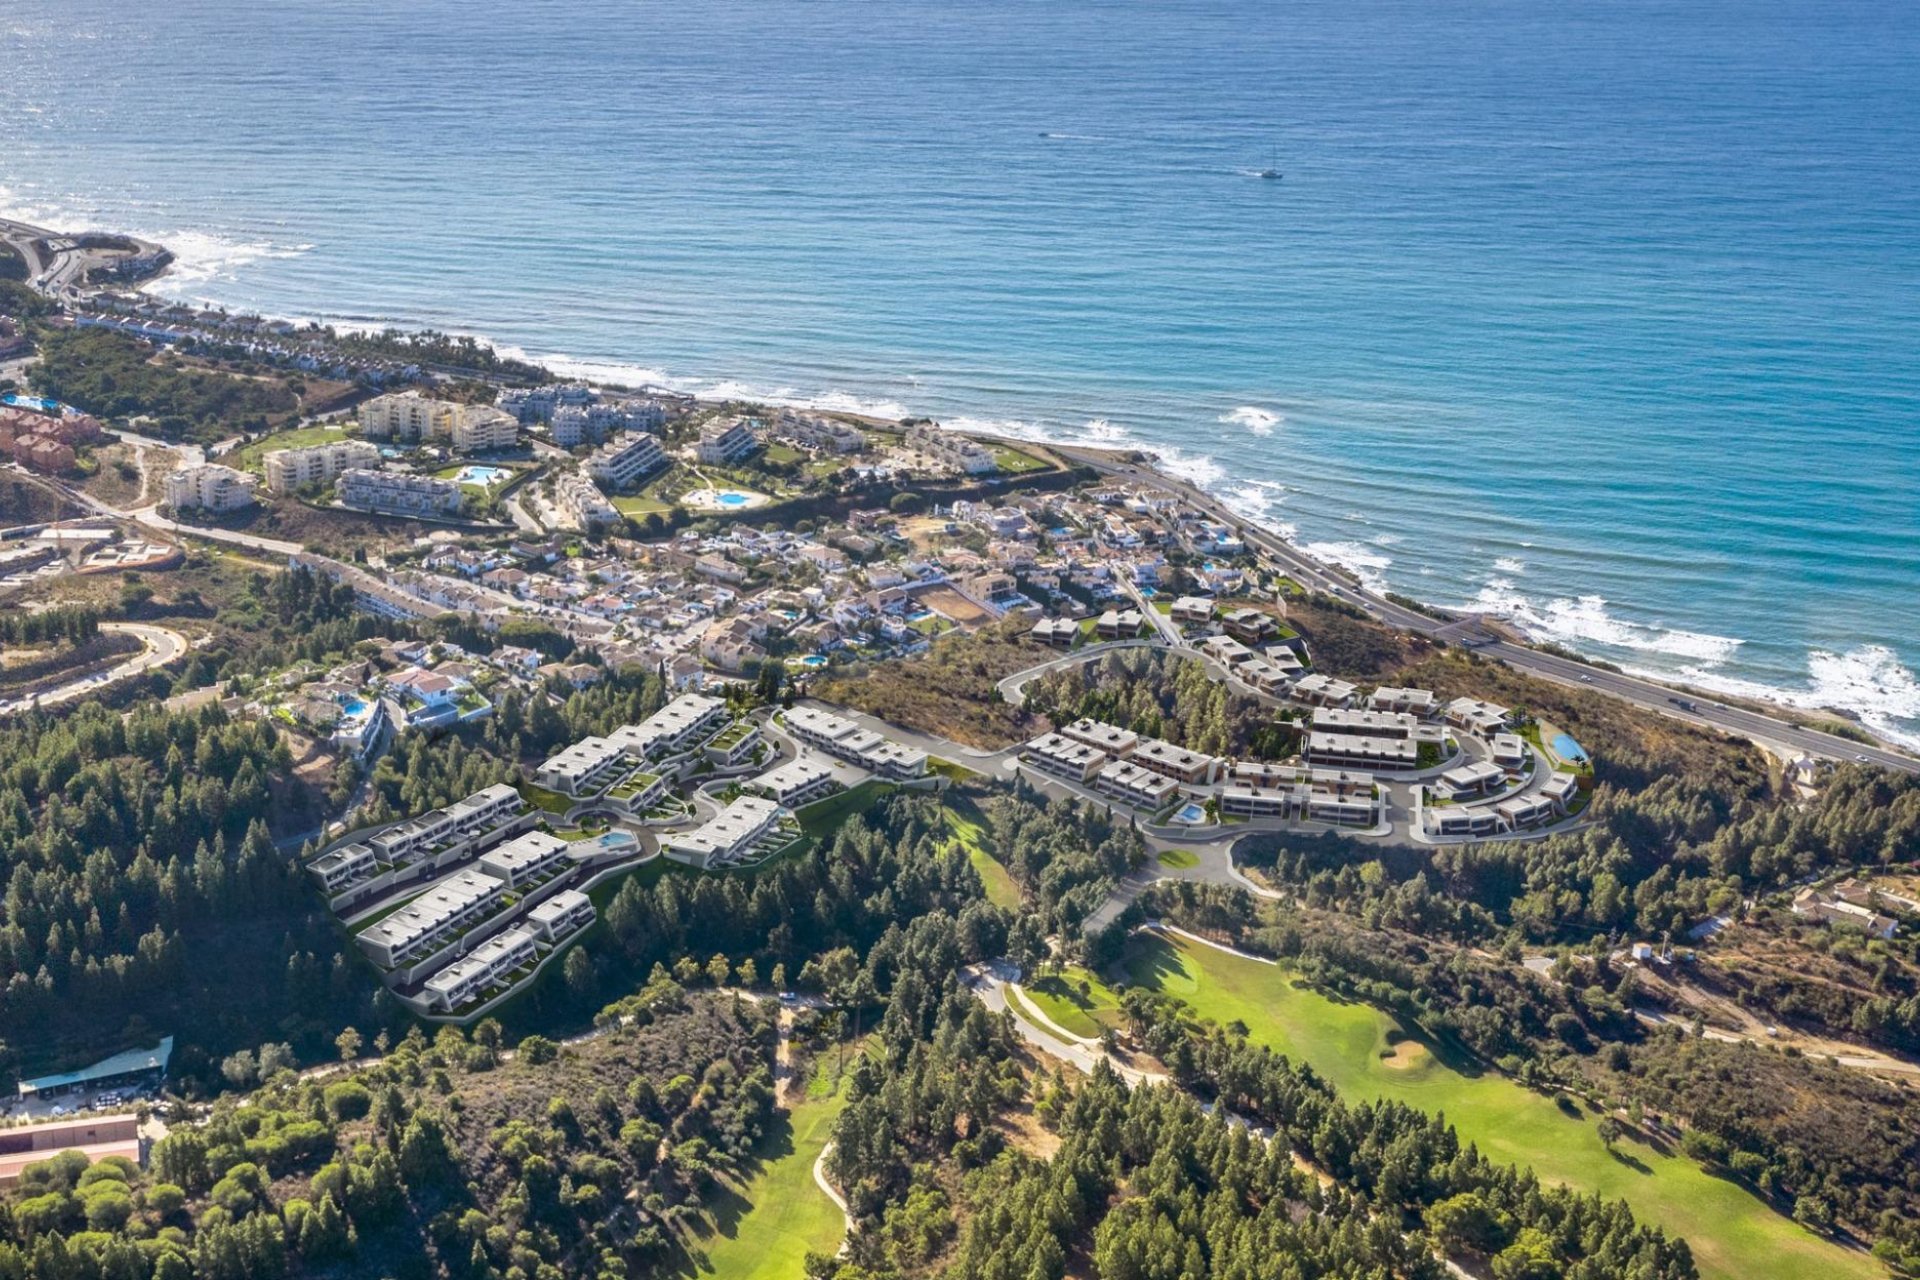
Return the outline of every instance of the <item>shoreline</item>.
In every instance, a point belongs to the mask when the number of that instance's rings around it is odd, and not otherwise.
[[[1070,442],[941,424],[942,428],[988,444],[1046,449],[1073,466],[1158,486],[1229,526],[1250,546],[1280,562],[1297,582],[1363,609],[1376,620],[1421,635],[1458,632],[1471,648],[1548,679],[1594,687],[1679,719],[1715,725],[1785,756],[1797,751],[1843,760],[1852,758],[1920,772],[1920,754],[1899,735],[1869,725],[1859,713],[1835,707],[1801,707],[1783,697],[1755,697],[1681,682],[1668,674],[1633,670],[1555,642],[1538,640],[1505,618],[1430,602],[1372,586],[1352,569],[1313,554],[1285,535],[1238,511],[1199,484],[1163,469],[1164,459],[1150,447]],[[63,304],[100,289],[84,282],[88,267],[112,260],[84,248],[62,250],[29,277],[28,285]],[[920,415],[889,417],[862,409],[822,406],[818,401],[773,395],[727,400],[689,392],[703,406],[753,401],[825,414],[893,432]],[[156,288],[167,279],[178,261],[162,244],[122,235],[142,253],[165,255],[156,268],[123,283],[125,289],[174,302]],[[570,376],[551,367],[551,362],[586,365],[610,363],[557,356],[540,357],[478,334],[475,338],[503,354],[528,361],[557,378],[606,387],[632,386],[609,379]],[[22,235],[68,240],[107,232],[63,233],[0,216],[0,236],[17,244]],[[1814,726],[1839,723],[1871,738],[1871,745],[1832,735]],[[1725,722],[1743,717],[1768,723],[1740,727]]]

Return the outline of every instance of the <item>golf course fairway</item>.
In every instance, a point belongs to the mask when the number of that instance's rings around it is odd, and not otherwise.
[[[1702,1275],[1730,1280],[1867,1280],[1888,1274],[1872,1257],[1820,1239],[1733,1182],[1714,1176],[1686,1157],[1626,1137],[1610,1153],[1598,1137],[1594,1115],[1572,1118],[1551,1100],[1476,1064],[1445,1061],[1436,1046],[1402,1033],[1394,1019],[1367,1005],[1340,1001],[1297,984],[1293,971],[1178,936],[1144,933],[1134,937],[1127,959],[1132,982],[1180,998],[1197,1014],[1223,1026],[1239,1020],[1254,1040],[1311,1067],[1348,1100],[1391,1099],[1443,1116],[1487,1157],[1531,1168],[1544,1180],[1627,1201],[1637,1217],[1687,1239]]]

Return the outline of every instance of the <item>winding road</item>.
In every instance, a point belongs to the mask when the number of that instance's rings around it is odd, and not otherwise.
[[[121,681],[168,664],[185,653],[190,646],[187,637],[166,628],[140,623],[104,621],[99,624],[101,632],[131,635],[140,640],[143,648],[141,653],[106,670],[74,679],[53,689],[28,698],[0,703],[0,716],[31,707],[45,708],[59,705],[100,691]]]

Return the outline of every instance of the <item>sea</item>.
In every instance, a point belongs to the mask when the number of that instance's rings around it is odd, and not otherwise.
[[[1920,4],[1867,0],[283,0],[0,0],[0,212],[162,239],[182,260],[158,292],[281,316],[471,332],[573,374],[834,408],[931,415],[952,426],[1144,450],[1303,547],[1397,593],[1503,615],[1531,634],[1648,674],[1852,714],[1892,740],[1920,746]]]

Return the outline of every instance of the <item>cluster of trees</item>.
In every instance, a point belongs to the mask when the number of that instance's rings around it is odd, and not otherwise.
[[[70,647],[79,646],[93,639],[98,633],[99,613],[88,606],[65,605],[34,612],[10,611],[0,615],[0,647],[27,647],[54,644]]]
[[[606,1034],[572,1047],[529,1036],[508,1061],[498,1025],[484,1022],[470,1036],[446,1027],[431,1041],[416,1027],[380,1061],[347,1073],[305,1080],[279,1064],[263,1087],[244,1101],[223,1099],[202,1123],[182,1115],[153,1150],[148,1173],[121,1159],[92,1163],[75,1151],[29,1167],[0,1216],[0,1276],[53,1280],[264,1280],[334,1274],[530,1279],[565,1274],[622,1277],[683,1271],[688,1262],[677,1226],[719,1193],[718,1176],[740,1173],[766,1131],[773,1107],[773,1016],[756,1004],[686,993],[663,977],[609,1021]]]
[[[1045,658],[1027,637],[1031,625],[1015,618],[990,625],[970,635],[956,630],[933,639],[927,652],[912,660],[872,664],[858,663],[815,684],[814,692],[823,699],[858,708],[895,723],[993,750],[1036,732],[1038,722],[1029,710],[1008,705],[997,688],[999,681]]]
[[[41,360],[28,375],[35,390],[107,419],[151,414],[159,434],[166,439],[211,439],[224,432],[265,430],[269,416],[290,413],[298,407],[295,395],[283,381],[241,377],[188,365],[175,355],[156,358],[151,347],[141,340],[105,329],[48,330],[40,335]]]
[[[540,365],[503,356],[490,345],[467,335],[452,335],[433,330],[407,331],[391,328],[375,333],[340,332],[329,327],[316,326],[311,332],[324,336],[334,347],[348,354],[374,357],[503,376],[531,383],[549,380],[551,375]]]
[[[1196,658],[1171,658],[1156,649],[1111,650],[1092,662],[1073,665],[1043,674],[1026,685],[1028,705],[1060,724],[1085,716],[1127,728],[1143,735],[1160,737],[1199,752],[1221,756],[1253,754],[1277,758],[1293,746],[1293,734],[1280,728],[1253,698],[1232,692]]]
[[[291,861],[275,850],[271,827],[296,828],[319,817],[308,793],[291,779],[288,749],[268,725],[229,719],[217,706],[179,715],[150,704],[126,716],[89,704],[58,720],[31,714],[0,730],[0,861],[7,883],[0,909],[0,1026],[18,1065],[45,1070],[166,1028],[209,1050],[256,1033],[258,1020],[334,1017],[357,1004],[333,934]],[[213,983],[214,973],[276,975],[298,962],[313,966],[315,982],[283,989],[278,982]]]

